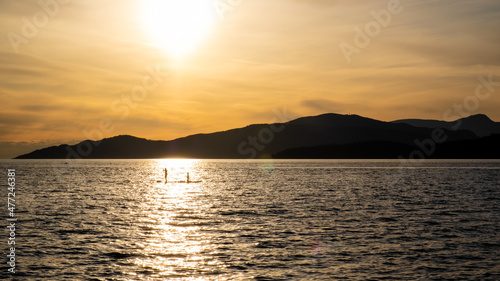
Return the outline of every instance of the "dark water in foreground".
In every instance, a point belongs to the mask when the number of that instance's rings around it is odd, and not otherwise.
[[[1,197],[3,238],[1,244],[3,266],[0,277],[16,276],[16,280],[334,280],[375,280],[386,279],[425,280],[459,279],[472,280],[500,280],[500,161],[430,161],[411,167],[400,168],[398,161],[283,161],[141,160],[89,160],[76,162],[29,160],[0,160],[2,189]],[[7,257],[7,168],[16,168],[16,275],[8,275]],[[171,181],[183,181],[187,171],[195,183],[161,182],[165,166]]]

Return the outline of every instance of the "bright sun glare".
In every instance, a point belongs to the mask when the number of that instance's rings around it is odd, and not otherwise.
[[[189,52],[209,33],[215,22],[215,13],[212,4],[212,0],[148,0],[143,2],[143,20],[147,30],[151,35],[156,45],[158,45],[163,48],[171,55],[175,58],[181,57]]]

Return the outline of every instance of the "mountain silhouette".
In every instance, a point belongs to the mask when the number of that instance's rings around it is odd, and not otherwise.
[[[386,154],[393,158],[393,153],[387,153],[392,148],[398,147],[404,150],[415,145],[415,141],[431,138],[435,127],[414,126],[403,122],[386,122],[355,115],[343,115],[330,113],[316,116],[304,117],[283,123],[249,125],[245,127],[207,134],[198,134],[167,141],[148,140],[127,135],[123,135],[96,141],[87,140],[75,145],[61,145],[38,150],[15,158],[22,159],[67,159],[71,158],[94,159],[129,159],[170,158],[233,159],[256,158],[266,158],[287,150],[297,148],[337,145],[355,145],[361,143],[369,143],[370,150],[363,153],[358,151],[355,158],[372,155],[381,158]],[[473,131],[461,129],[453,130],[443,127],[442,131],[447,137],[447,142],[471,140],[480,139]],[[348,158],[355,156],[351,156],[347,153],[342,156]],[[370,154],[371,149],[379,152]]]
[[[474,132],[477,136],[481,137],[488,136],[494,134],[500,134],[500,122],[496,122],[492,121],[489,117],[483,114],[477,114],[451,122],[433,120],[413,119],[406,119],[393,121],[393,123],[402,124],[408,124],[416,127],[433,128],[444,128],[450,130],[468,130]]]
[[[383,141],[375,141],[347,144],[336,144],[311,147],[302,147],[290,149],[280,152],[271,157],[275,159],[396,159],[398,158],[411,159],[500,159],[500,134],[490,135],[490,136],[474,140],[453,141],[436,144],[431,153],[426,154],[422,148],[415,145],[408,145],[395,142]]]

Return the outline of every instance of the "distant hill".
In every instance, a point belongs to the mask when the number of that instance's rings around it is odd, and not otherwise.
[[[288,149],[273,155],[272,158],[279,159],[395,159],[400,156],[407,155],[417,147],[396,142],[386,141],[368,141],[366,142],[343,144],[336,144],[326,145],[307,147],[303,147]]]
[[[421,148],[414,145],[408,145],[395,142],[383,141],[372,141],[359,143],[345,144],[337,144],[308,147],[304,147],[289,149],[278,153],[272,156],[272,158],[279,159],[394,159],[401,157],[407,159],[412,158],[417,159],[421,159],[421,155],[425,155],[424,159],[500,159],[500,135],[497,134],[474,140],[455,141],[445,142],[441,144],[436,144],[435,151],[428,155],[424,154]],[[420,151],[422,154],[411,154],[415,151]]]
[[[75,145],[61,145],[38,150],[15,158],[20,159],[54,159],[77,158],[102,159],[179,158],[213,158],[228,159],[269,157],[283,151],[294,148],[328,145],[353,145],[361,143],[369,143],[370,148],[362,158],[371,158],[367,155],[377,155],[376,149],[382,152],[396,147],[415,146],[415,141],[430,138],[434,129],[420,126],[413,126],[404,122],[385,122],[355,115],[343,115],[330,113],[317,116],[299,118],[285,123],[265,124],[256,124],[241,128],[207,134],[197,134],[169,141],[156,141],[125,135],[108,138],[98,141],[87,140]],[[444,131],[449,141],[478,140],[477,136],[469,130],[450,130],[445,127]],[[388,141],[396,145],[388,145]],[[347,153],[344,157],[351,158]]]
[[[495,122],[485,115],[481,114],[477,114],[451,122],[433,120],[413,119],[406,119],[393,121],[393,123],[400,124],[408,124],[412,126],[418,127],[431,128],[445,128],[449,130],[468,130],[474,132],[477,136],[481,137],[488,136],[494,134],[500,134],[500,122]]]

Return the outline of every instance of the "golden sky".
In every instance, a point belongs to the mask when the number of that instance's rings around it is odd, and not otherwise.
[[[465,115],[483,113],[500,122],[500,0],[375,0],[371,1],[301,0],[106,0],[1,0],[0,5],[0,101],[3,109],[0,113],[0,157],[11,157],[53,144],[74,143],[92,137],[128,134],[146,138],[167,140],[196,133],[209,133],[273,120],[276,110],[285,110],[292,116],[307,116],[330,112],[346,114],[351,113],[386,121],[408,118],[457,119]],[[478,96],[475,90],[483,84]]]

